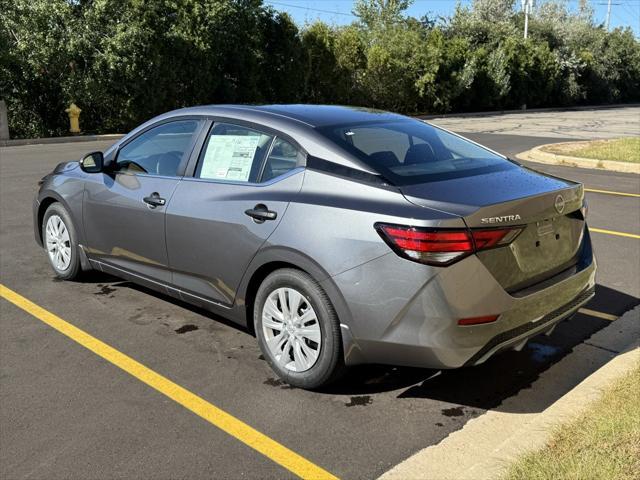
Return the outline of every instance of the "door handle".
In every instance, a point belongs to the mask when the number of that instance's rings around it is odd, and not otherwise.
[[[143,201],[153,208],[160,206],[164,206],[166,203],[166,199],[160,197],[158,193],[154,191],[151,195],[143,198]]]
[[[245,210],[245,214],[253,218],[256,223],[263,223],[267,220],[275,220],[277,217],[277,212],[269,210],[266,206],[267,205],[259,204],[252,209]]]

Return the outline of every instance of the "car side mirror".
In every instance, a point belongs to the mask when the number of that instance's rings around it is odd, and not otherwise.
[[[99,173],[103,171],[104,164],[104,160],[103,153],[99,151],[95,151],[88,154],[83,157],[80,161],[80,165],[83,171],[89,173]]]

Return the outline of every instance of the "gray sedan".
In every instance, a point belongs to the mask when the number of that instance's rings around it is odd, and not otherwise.
[[[447,368],[477,365],[501,350],[522,347],[531,336],[551,332],[557,323],[571,315],[594,295],[596,267],[586,221],[583,185],[533,171],[466,139],[425,122],[390,113],[357,108],[299,105],[249,106],[200,106],[166,113],[141,125],[108,149],[59,165],[43,179],[33,207],[36,237],[58,278],[71,280],[91,269],[102,270],[212,311],[253,331],[268,363],[279,376],[294,386],[314,389],[335,379],[350,365],[372,363]]]

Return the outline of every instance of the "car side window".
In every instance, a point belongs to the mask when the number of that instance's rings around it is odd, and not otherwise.
[[[300,150],[282,138],[276,138],[265,165],[261,179],[262,182],[270,180],[284,174],[302,164],[304,160],[304,156]]]
[[[238,182],[249,182],[254,183],[258,181],[263,160],[273,140],[273,136],[242,126],[225,123],[219,123],[214,125],[209,134],[199,160],[195,176],[203,179],[224,180]]]
[[[187,149],[191,144],[191,140],[199,125],[199,120],[183,120],[165,123],[150,129],[139,136],[119,150],[116,161],[115,171],[137,174],[146,174],[168,176],[177,176],[181,162]]]

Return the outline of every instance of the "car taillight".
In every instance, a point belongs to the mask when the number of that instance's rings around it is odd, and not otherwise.
[[[471,230],[475,245],[477,251],[489,249],[494,247],[506,245],[512,242],[519,234],[523,229],[519,227],[514,228],[484,229]]]
[[[378,223],[374,226],[383,239],[396,253],[405,258],[422,263],[439,266],[449,265],[475,252],[505,245],[513,241],[523,229],[519,227],[488,229],[438,229],[404,226]]]

